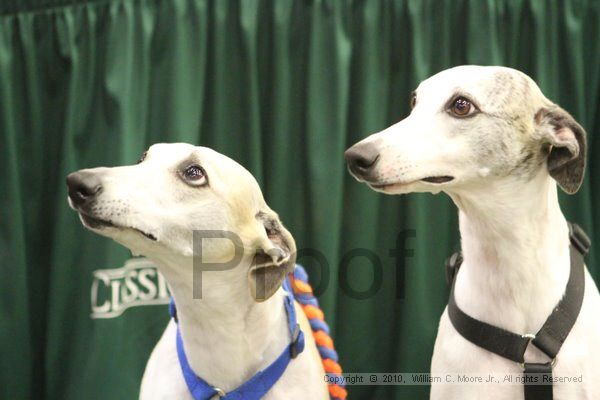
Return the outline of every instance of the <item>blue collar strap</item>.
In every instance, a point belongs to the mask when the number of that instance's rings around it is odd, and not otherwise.
[[[184,350],[179,328],[177,327],[176,345],[179,361],[187,387],[195,400],[209,400],[215,398],[226,400],[259,400],[267,393],[282,375],[290,361],[304,350],[304,336],[297,322],[293,295],[287,279],[286,279],[283,286],[286,292],[284,304],[287,316],[289,330],[291,337],[291,342],[276,360],[265,369],[259,372],[235,390],[227,393],[220,389],[209,384],[195,374],[189,364]],[[177,312],[172,299],[169,310],[173,318],[177,321]]]

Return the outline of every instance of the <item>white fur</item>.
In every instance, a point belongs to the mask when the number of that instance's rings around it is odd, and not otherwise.
[[[250,173],[232,160],[210,149],[184,144],[158,144],[150,148],[144,161],[132,166],[86,170],[101,176],[102,189],[93,208],[77,210],[99,219],[110,221],[120,228],[106,227],[91,229],[100,234],[111,237],[137,254],[143,254],[156,262],[169,285],[177,306],[179,325],[187,358],[194,372],[212,385],[227,392],[235,389],[258,372],[272,363],[291,342],[283,301],[284,292],[281,288],[271,297],[261,302],[254,301],[249,286],[248,272],[252,267],[256,249],[268,252],[274,245],[266,234],[264,224],[255,217],[261,211],[277,219],[277,215],[267,207],[257,183]],[[307,319],[297,306],[297,316],[306,337],[306,349],[296,358],[291,361],[283,375],[263,399],[269,400],[284,399],[328,399],[322,364]],[[142,400],[173,399],[191,399],[180,369],[175,346],[175,322],[170,322],[150,358],[143,378],[140,395]],[[193,261],[192,230],[222,230],[238,234],[243,244],[243,255],[239,264],[230,270],[202,272],[202,299],[193,299]],[[204,240],[203,261],[224,262],[233,258],[234,248],[227,239]],[[190,163],[200,164],[206,172],[209,184],[203,187],[190,186],[181,179],[180,170]],[[137,230],[152,234],[158,240],[152,241]]]
[[[549,176],[545,163],[519,170],[522,155],[536,146],[557,141],[544,127],[537,126],[534,117],[537,110],[551,105],[531,79],[519,72],[508,68],[465,66],[444,71],[421,83],[416,92],[416,106],[410,116],[380,133],[372,135],[357,145],[367,143],[378,148],[379,158],[368,178],[361,178],[376,190],[390,194],[445,191],[459,208],[460,230],[464,260],[456,281],[455,293],[458,307],[475,318],[520,334],[536,333],[563,295],[569,274],[569,244],[567,223],[559,207],[556,182]],[[583,384],[554,384],[554,399],[600,399],[600,388],[597,383],[600,376],[600,294],[587,270],[585,296],[579,317],[558,355],[554,371],[555,375],[572,376],[583,374]],[[443,376],[447,373],[521,373],[519,365],[478,347],[464,339],[453,327],[445,310],[441,318],[432,361],[432,373]],[[523,399],[523,385],[460,385],[432,384],[431,399]],[[477,101],[482,114],[466,119],[454,118],[444,106],[455,93],[463,93]],[[543,354],[531,344],[524,357],[527,362],[548,361]],[[433,176],[453,176],[454,180],[444,183],[429,183],[421,179]]]

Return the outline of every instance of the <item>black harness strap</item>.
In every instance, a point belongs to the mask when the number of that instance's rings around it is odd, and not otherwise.
[[[538,400],[553,399],[552,383],[543,385],[537,384],[530,384],[536,379],[543,377],[543,382],[551,382],[552,374],[552,361],[545,363],[524,363],[524,398],[527,400]]]
[[[461,310],[456,303],[454,293],[454,285],[459,268],[463,261],[460,253],[453,254],[446,263],[446,277],[451,286],[448,304],[448,315],[455,329],[466,339],[478,346],[522,365],[524,371],[525,383],[524,392],[526,400],[541,400],[552,399],[552,385],[533,385],[526,382],[534,382],[532,374],[547,374],[543,382],[551,382],[552,370],[557,355],[573,326],[579,314],[583,300],[585,285],[584,262],[583,258],[589,249],[591,242],[585,233],[578,225],[569,223],[570,245],[570,273],[564,295],[538,332],[534,335],[529,334],[523,335],[517,334],[473,318]],[[545,363],[525,363],[524,356],[526,349],[530,341],[552,360]]]
[[[584,295],[585,283],[584,265],[583,254],[572,245],[570,249],[571,269],[564,296],[547,319],[542,327],[535,336],[532,343],[552,359],[556,357],[562,345],[566,339],[579,314],[582,304]]]

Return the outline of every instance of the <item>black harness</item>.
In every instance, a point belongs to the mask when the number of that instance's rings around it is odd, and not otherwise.
[[[453,254],[446,262],[446,279],[451,286],[448,304],[448,315],[455,329],[466,339],[480,347],[505,358],[520,364],[524,372],[524,390],[525,400],[548,400],[553,398],[552,389],[552,368],[555,364],[557,355],[573,326],[579,314],[583,300],[585,284],[584,263],[583,257],[587,254],[591,243],[589,238],[578,225],[569,223],[570,249],[570,274],[563,297],[540,329],[535,335],[530,334],[520,335],[475,319],[462,311],[456,303],[454,293],[455,279],[463,259],[460,253]],[[543,363],[529,363],[524,360],[525,351],[530,342],[538,348],[549,357],[550,361]],[[545,385],[527,383],[535,382],[533,374],[543,374]]]

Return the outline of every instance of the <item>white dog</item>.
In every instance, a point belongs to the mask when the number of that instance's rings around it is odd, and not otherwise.
[[[455,282],[455,303],[469,316],[512,332],[535,335],[563,296],[570,269],[568,226],[558,204],[556,183],[568,193],[576,193],[582,181],[585,161],[585,132],[568,113],[544,97],[534,81],[520,71],[499,67],[461,66],[444,71],[422,82],[413,94],[411,114],[404,120],[357,143],[346,152],[346,159],[353,175],[377,191],[388,194],[445,191],[459,208],[460,231],[464,261]],[[583,384],[554,384],[554,399],[600,399],[600,297],[596,286],[586,269],[584,299],[578,318],[556,358],[553,373],[562,376],[582,376]],[[432,373],[521,373],[522,366],[475,345],[459,334],[452,324],[446,310],[441,318],[432,361]],[[435,399],[523,399],[523,385],[438,385],[433,383],[430,396]],[[548,358],[530,343],[525,354],[525,362],[547,362]]]
[[[210,149],[186,144],[156,144],[148,150],[137,165],[112,168],[97,168],[78,171],[68,176],[69,204],[78,212],[84,225],[96,233],[112,238],[135,253],[144,255],[155,261],[169,284],[177,309],[178,323],[171,320],[150,358],[143,378],[140,399],[192,399],[182,373],[176,348],[176,331],[179,324],[184,351],[194,373],[215,388],[222,395],[233,391],[268,366],[290,346],[291,339],[281,283],[294,266],[295,244],[292,237],[265,202],[258,184],[250,173],[234,161]],[[300,400],[329,398],[323,367],[307,319],[296,303],[296,316],[305,337],[305,350],[290,361],[282,375],[264,396],[265,400],[284,399]],[[202,259],[194,252],[193,231],[228,232],[240,239],[237,248],[231,238],[204,238],[201,243]],[[237,250],[241,250],[239,261],[231,268],[201,272],[201,281],[194,282],[194,269],[202,263],[226,263],[235,258]],[[201,299],[193,299],[193,284],[201,284]]]

